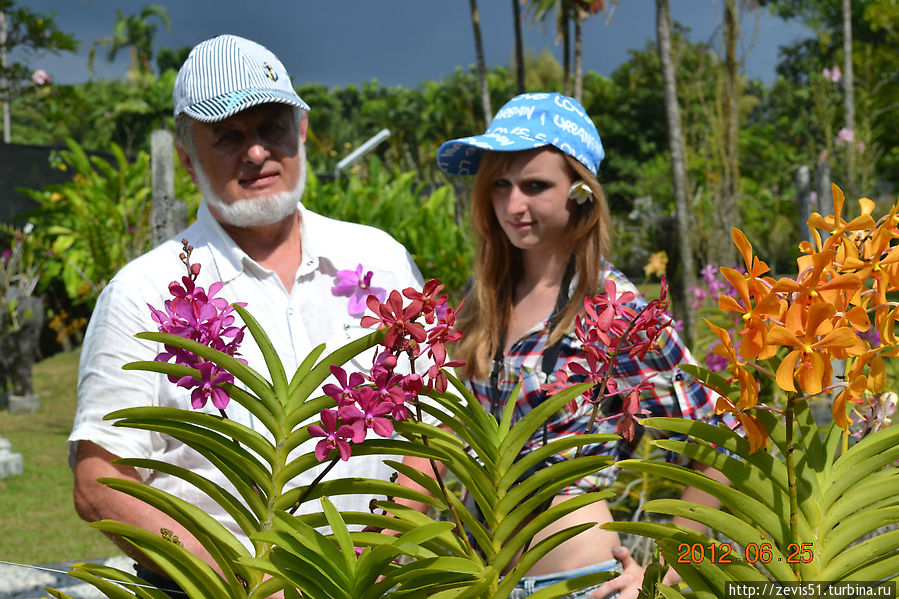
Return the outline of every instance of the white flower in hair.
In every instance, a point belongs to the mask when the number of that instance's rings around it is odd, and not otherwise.
[[[594,196],[592,191],[588,185],[582,180],[577,180],[572,185],[569,191],[569,197],[574,200],[580,205],[587,201],[592,201]]]

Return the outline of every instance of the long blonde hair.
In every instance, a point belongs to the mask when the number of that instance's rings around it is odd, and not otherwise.
[[[473,281],[456,323],[464,332],[464,337],[456,345],[453,352],[455,358],[466,362],[460,371],[464,378],[486,379],[490,361],[501,344],[511,316],[514,290],[523,275],[521,251],[512,244],[499,225],[493,209],[491,195],[495,181],[503,176],[518,152],[499,152],[485,151],[474,183],[471,205],[471,219],[477,242]],[[574,318],[583,307],[584,297],[597,294],[600,283],[598,279],[604,256],[608,255],[611,244],[610,220],[607,202],[601,186],[593,173],[576,159],[564,154],[573,180],[582,179],[593,191],[594,199],[576,206],[571,231],[572,253],[577,281],[576,287],[552,324],[547,346],[556,342],[572,325]]]

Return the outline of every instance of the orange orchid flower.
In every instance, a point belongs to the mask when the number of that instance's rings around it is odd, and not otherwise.
[[[873,229],[876,223],[871,215],[874,208],[874,203],[866,198],[859,199],[860,215],[851,221],[847,222],[840,217],[845,199],[844,195],[837,185],[832,184],[832,190],[834,213],[825,217],[816,212],[811,215],[807,222],[808,226],[814,232],[818,247],[827,249],[838,243],[839,239],[848,232]],[[822,245],[816,229],[823,229],[831,232],[830,238]]]
[[[740,398],[737,405],[739,409],[747,409],[755,406],[758,401],[758,384],[752,374],[743,366],[747,363],[739,359],[731,339],[727,331],[705,320],[707,324],[721,341],[713,348],[713,353],[729,361],[730,365],[729,369],[733,376],[731,381],[736,380],[740,386]]]
[[[797,392],[794,381],[798,380],[800,388],[807,394],[814,395],[819,394],[832,378],[831,350],[837,348],[847,348],[855,345],[859,338],[850,328],[844,327],[834,329],[830,319],[837,313],[833,304],[820,303],[807,307],[800,304],[793,304],[788,311],[785,325],[775,325],[768,333],[768,343],[793,348],[781,362],[776,374],[776,379],[779,386],[786,391]]]

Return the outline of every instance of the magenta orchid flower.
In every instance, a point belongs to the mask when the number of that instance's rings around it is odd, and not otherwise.
[[[350,403],[354,400],[354,396],[355,388],[362,384],[365,380],[363,375],[357,372],[353,372],[348,376],[344,369],[335,365],[331,365],[330,369],[333,375],[337,380],[339,385],[329,383],[322,387],[322,391],[327,395],[333,398],[339,406]]]
[[[341,417],[346,421],[362,420],[366,429],[371,429],[381,437],[388,437],[393,434],[394,428],[393,423],[384,416],[393,411],[393,400],[385,400],[370,387],[363,387],[358,393],[355,405],[347,406],[346,410],[340,412]]]
[[[358,442],[364,438],[363,422],[359,420],[351,424],[343,424],[336,410],[324,410],[320,413],[322,425],[310,425],[308,429],[310,436],[323,438],[315,447],[315,455],[319,461],[325,461],[333,449],[337,449],[341,460],[347,461],[351,455],[349,441]]]
[[[333,449],[337,449],[340,459],[348,459],[352,449],[351,444],[363,442],[369,430],[384,438],[394,434],[394,422],[403,421],[421,409],[417,404],[418,396],[425,390],[445,391],[448,383],[444,368],[463,364],[449,359],[444,343],[458,340],[462,333],[454,328],[456,311],[446,305],[446,295],[441,295],[442,286],[435,278],[425,284],[423,292],[408,287],[401,293],[394,289],[384,301],[369,292],[365,300],[366,305],[376,316],[365,315],[360,322],[363,327],[375,326],[379,329],[387,329],[382,347],[375,353],[372,366],[366,374],[355,373],[349,374],[338,366],[331,366],[331,371],[337,381],[323,386],[322,391],[336,401],[337,409],[326,409],[321,412],[321,425],[312,425],[307,429],[312,436],[323,438],[316,446],[315,455],[321,462],[329,457]],[[360,281],[370,289],[370,276],[362,277],[362,265],[355,271],[342,271],[342,278],[332,289],[335,294],[346,295],[354,293]],[[415,359],[427,353],[434,362],[423,375],[414,372]],[[413,373],[403,376],[395,372],[400,355],[405,355],[413,367]],[[403,295],[411,301],[404,304]]]
[[[224,383],[232,383],[234,379],[232,375],[222,370],[212,362],[202,362],[196,366],[201,375],[200,379],[190,376],[183,377],[178,381],[178,385],[189,389],[193,388],[191,395],[191,404],[194,409],[201,409],[206,405],[207,401],[211,399],[213,406],[221,410],[225,409],[230,399],[227,393],[217,385]]]
[[[359,264],[355,270],[339,270],[336,275],[336,281],[332,289],[333,295],[349,297],[348,312],[352,317],[361,317],[365,311],[367,298],[371,295],[377,297],[379,302],[383,302],[387,294],[385,289],[371,286],[372,270],[363,274],[363,265]]]
[[[213,282],[207,291],[195,283],[201,269],[200,263],[190,264],[190,255],[193,249],[184,239],[181,259],[187,270],[187,275],[169,285],[169,289],[172,299],[165,301],[163,311],[148,304],[152,319],[160,326],[158,331],[192,340],[246,362],[239,357],[238,349],[244,335],[244,327],[235,327],[234,306],[225,299],[214,297],[224,286],[221,282]],[[224,410],[229,401],[229,396],[219,385],[233,382],[234,377],[213,363],[207,361],[190,351],[166,345],[165,350],[156,356],[157,361],[167,362],[173,359],[175,363],[198,369],[201,377],[189,376],[179,378],[169,375],[169,381],[191,390],[191,404],[196,409],[203,408],[210,399],[217,409]]]
[[[585,299],[585,315],[575,323],[575,335],[582,344],[584,359],[580,361],[571,360],[556,373],[556,381],[540,386],[547,394],[553,395],[573,383],[590,381],[595,387],[584,392],[580,397],[598,405],[603,397],[622,396],[621,410],[600,420],[618,419],[615,431],[629,441],[633,438],[637,417],[645,414],[638,401],[641,391],[651,388],[653,384],[645,379],[633,387],[619,389],[611,375],[620,357],[627,354],[631,359],[642,359],[655,348],[660,335],[672,322],[666,311],[668,307],[666,280],[662,278],[660,298],[650,302],[637,313],[631,305],[637,295],[629,291],[619,293],[613,280],[607,279],[604,286],[606,293]],[[578,408],[577,401],[571,401],[567,407],[573,411]],[[595,410],[590,422],[597,422]]]

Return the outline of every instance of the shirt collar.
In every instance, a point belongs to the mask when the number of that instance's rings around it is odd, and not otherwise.
[[[210,243],[208,248],[213,257],[218,272],[219,280],[226,283],[237,277],[248,267],[264,272],[268,272],[241,249],[213,216],[204,200],[200,205],[197,214],[197,219]],[[323,223],[316,222],[318,215],[310,211],[299,202],[301,243],[303,259],[296,276],[307,274],[318,268],[321,257],[321,249],[328,233],[323,230]]]
[[[197,213],[197,222],[201,226],[208,241],[208,250],[212,256],[217,270],[218,278],[221,282],[226,283],[237,277],[243,270],[243,259],[248,257],[233,240],[222,227],[220,223],[212,216],[204,198],[199,207]]]

